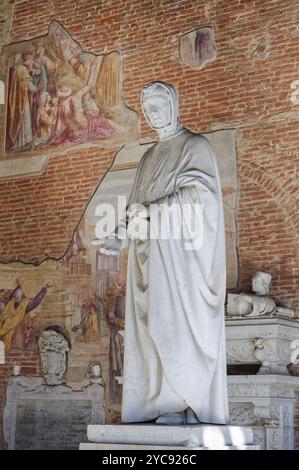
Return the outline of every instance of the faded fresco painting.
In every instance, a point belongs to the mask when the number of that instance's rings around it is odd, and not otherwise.
[[[179,47],[181,61],[186,65],[195,68],[200,69],[204,67],[208,62],[213,61],[216,57],[216,47],[214,35],[213,28],[208,26],[209,27],[201,27],[194,30],[190,32],[184,34],[180,39],[180,49]]]
[[[1,78],[5,83],[5,106],[2,118],[4,153],[9,154],[44,149],[49,150],[62,145],[75,145],[97,141],[119,142],[137,137],[137,114],[125,106],[122,96],[121,69],[121,58],[119,53],[115,51],[97,56],[90,53],[83,52],[80,46],[58,22],[52,21],[47,35],[27,41],[10,45],[4,47],[1,59]]]
[[[12,289],[0,289],[0,337],[4,344],[7,351],[14,348],[22,350],[28,350],[36,348],[36,343],[39,320],[36,315],[35,310],[43,300],[52,284],[48,281],[34,297],[28,298],[22,287],[21,281],[17,278],[15,287]]]

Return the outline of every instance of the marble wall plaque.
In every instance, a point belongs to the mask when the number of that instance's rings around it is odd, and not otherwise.
[[[45,399],[24,399],[18,401],[17,406],[15,450],[34,450],[38,449],[49,450],[65,450],[78,449],[79,442],[87,442],[86,433],[87,425],[92,421],[92,400],[61,400],[57,404],[57,400]]]
[[[80,442],[87,442],[87,427],[90,423],[99,424],[105,423],[105,412],[103,402],[103,386],[96,384],[89,385],[80,390],[76,391],[66,385],[50,386],[44,384],[41,377],[11,377],[7,390],[7,398],[3,417],[4,423],[4,437],[9,449],[28,450],[78,450]]]

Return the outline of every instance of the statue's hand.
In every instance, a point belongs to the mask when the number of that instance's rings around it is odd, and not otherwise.
[[[127,236],[132,240],[145,240],[149,239],[150,231],[149,221],[150,215],[150,211],[149,206],[145,206],[141,204],[132,204],[129,208],[127,212],[128,217]]]
[[[117,238],[113,239],[106,238],[98,240],[98,241],[100,245],[100,253],[102,254],[109,255],[113,255],[115,256],[119,254],[121,250],[122,244],[122,240],[121,240]]]

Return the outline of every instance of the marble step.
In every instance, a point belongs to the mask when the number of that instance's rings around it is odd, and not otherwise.
[[[95,443],[98,449],[143,449],[147,448],[152,449],[207,449],[239,449],[256,448],[253,444],[253,433],[250,427],[223,425],[198,424],[192,425],[159,425],[152,423],[142,424],[96,425],[89,425],[87,433],[90,444],[81,444],[80,449],[94,448]]]

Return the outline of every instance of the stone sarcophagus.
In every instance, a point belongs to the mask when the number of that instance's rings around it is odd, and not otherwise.
[[[277,306],[274,300],[268,296],[270,287],[271,275],[267,273],[259,272],[252,277],[252,293],[236,294],[228,294],[226,325],[226,349],[228,369],[228,385],[230,416],[230,423],[236,425],[251,426],[253,430],[254,444],[259,445],[261,449],[270,450],[294,449],[294,416],[296,404],[296,392],[299,388],[299,378],[297,372],[299,336],[299,318],[295,318],[294,311],[288,308]]]
[[[256,365],[256,370],[258,374],[272,374],[289,375],[287,367],[291,361],[292,351],[292,347],[294,343],[299,337],[299,319],[272,315],[271,316],[249,317],[242,318],[234,317],[227,317],[226,324],[227,363],[230,369],[240,370],[244,373],[249,372],[249,365]]]

